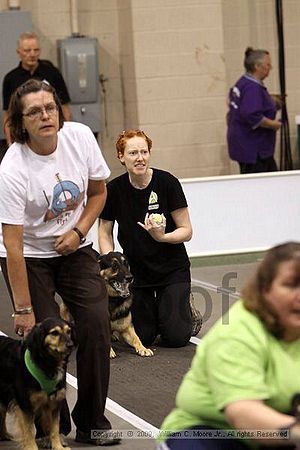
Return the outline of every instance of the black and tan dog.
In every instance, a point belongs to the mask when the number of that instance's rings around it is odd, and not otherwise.
[[[74,347],[72,332],[70,325],[62,319],[49,318],[35,325],[23,342],[4,336],[0,336],[0,440],[10,440],[11,436],[7,432],[5,421],[6,412],[10,411],[14,414],[16,423],[19,429],[20,436],[18,439],[23,450],[38,450],[35,438],[34,420],[38,420],[43,431],[50,439],[53,450],[68,450],[68,447],[63,447],[60,440],[59,431],[60,408],[66,394],[66,368],[69,356]]]
[[[127,258],[120,252],[109,252],[108,254],[101,256],[99,260],[100,270],[100,274],[105,281],[109,299],[109,309],[112,333],[115,338],[121,337],[127,343],[135,349],[140,356],[153,356],[152,350],[144,347],[134,329],[130,310],[132,303],[132,296],[130,290],[130,286],[133,280],[130,270]],[[115,358],[116,354],[111,347],[110,357]]]

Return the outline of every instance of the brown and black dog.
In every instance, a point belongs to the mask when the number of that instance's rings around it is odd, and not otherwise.
[[[49,318],[35,325],[23,342],[9,337],[0,336],[0,440],[10,440],[11,436],[7,432],[5,421],[7,411],[14,413],[16,423],[19,429],[20,436],[18,439],[22,450],[38,450],[35,438],[34,420],[38,418],[45,435],[50,437],[51,446],[52,450],[71,450],[62,445],[59,434],[59,425],[61,404],[66,395],[66,371],[68,359],[74,347],[73,330],[67,322],[59,318]]]
[[[133,278],[130,270],[128,261],[124,254],[117,252],[109,252],[99,258],[100,274],[105,281],[109,299],[109,309],[112,333],[115,338],[121,337],[127,343],[134,348],[136,352],[141,356],[153,356],[153,352],[150,348],[145,348],[136,333],[132,321],[131,311],[132,299],[130,288]],[[116,354],[111,347],[110,357],[115,358]]]

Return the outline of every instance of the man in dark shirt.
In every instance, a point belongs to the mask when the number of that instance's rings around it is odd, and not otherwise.
[[[19,65],[4,77],[2,89],[3,101],[3,127],[7,145],[12,145],[9,128],[7,121],[7,112],[11,95],[18,87],[29,79],[34,78],[46,81],[54,87],[62,104],[62,107],[65,120],[71,120],[71,112],[68,104],[70,100],[69,94],[66,85],[62,76],[58,69],[49,61],[39,59],[41,51],[38,36],[33,32],[26,32],[19,35],[17,53],[19,55],[20,61]]]

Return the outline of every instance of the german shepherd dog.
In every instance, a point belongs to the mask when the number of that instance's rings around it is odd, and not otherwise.
[[[144,347],[136,333],[133,326],[131,313],[130,311],[132,303],[132,295],[130,290],[130,286],[133,280],[133,277],[130,271],[128,260],[121,252],[109,252],[108,254],[101,256],[99,260],[100,274],[105,281],[109,299],[109,309],[112,333],[112,337],[116,339],[120,337],[127,343],[135,349],[140,356],[153,356],[153,350]],[[115,359],[116,355],[112,347],[110,353],[110,357]]]
[[[70,448],[62,446],[59,434],[59,426],[61,402],[65,399],[66,391],[66,368],[69,356],[74,348],[73,331],[67,322],[59,318],[48,318],[33,327],[31,331],[23,341],[18,340],[8,337],[0,336],[0,440],[10,440],[11,436],[7,432],[5,421],[7,411],[13,412],[18,426],[20,435],[18,439],[23,450],[38,450],[35,438],[34,420],[37,419],[46,436],[49,436],[52,450],[70,450]]]

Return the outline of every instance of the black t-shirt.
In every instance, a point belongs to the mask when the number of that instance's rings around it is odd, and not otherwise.
[[[133,187],[130,183],[128,173],[122,175],[109,182],[107,186],[108,194],[106,204],[100,217],[106,220],[118,222],[118,240],[125,254],[128,258],[134,278],[134,286],[139,287],[165,285],[173,283],[190,281],[190,264],[184,244],[157,243],[137,222],[144,222],[146,213],[163,213],[166,218],[166,233],[173,231],[176,227],[170,212],[188,206],[182,187],[177,178],[165,171],[154,169],[152,179],[147,188],[140,190]]]
[[[8,111],[9,102],[12,94],[20,85],[32,78],[42,80],[46,80],[55,90],[62,104],[70,103],[70,98],[64,79],[59,71],[50,61],[44,60],[39,60],[39,64],[35,71],[32,73],[22,67],[21,63],[14,69],[5,75],[2,86],[3,106],[4,111]]]

